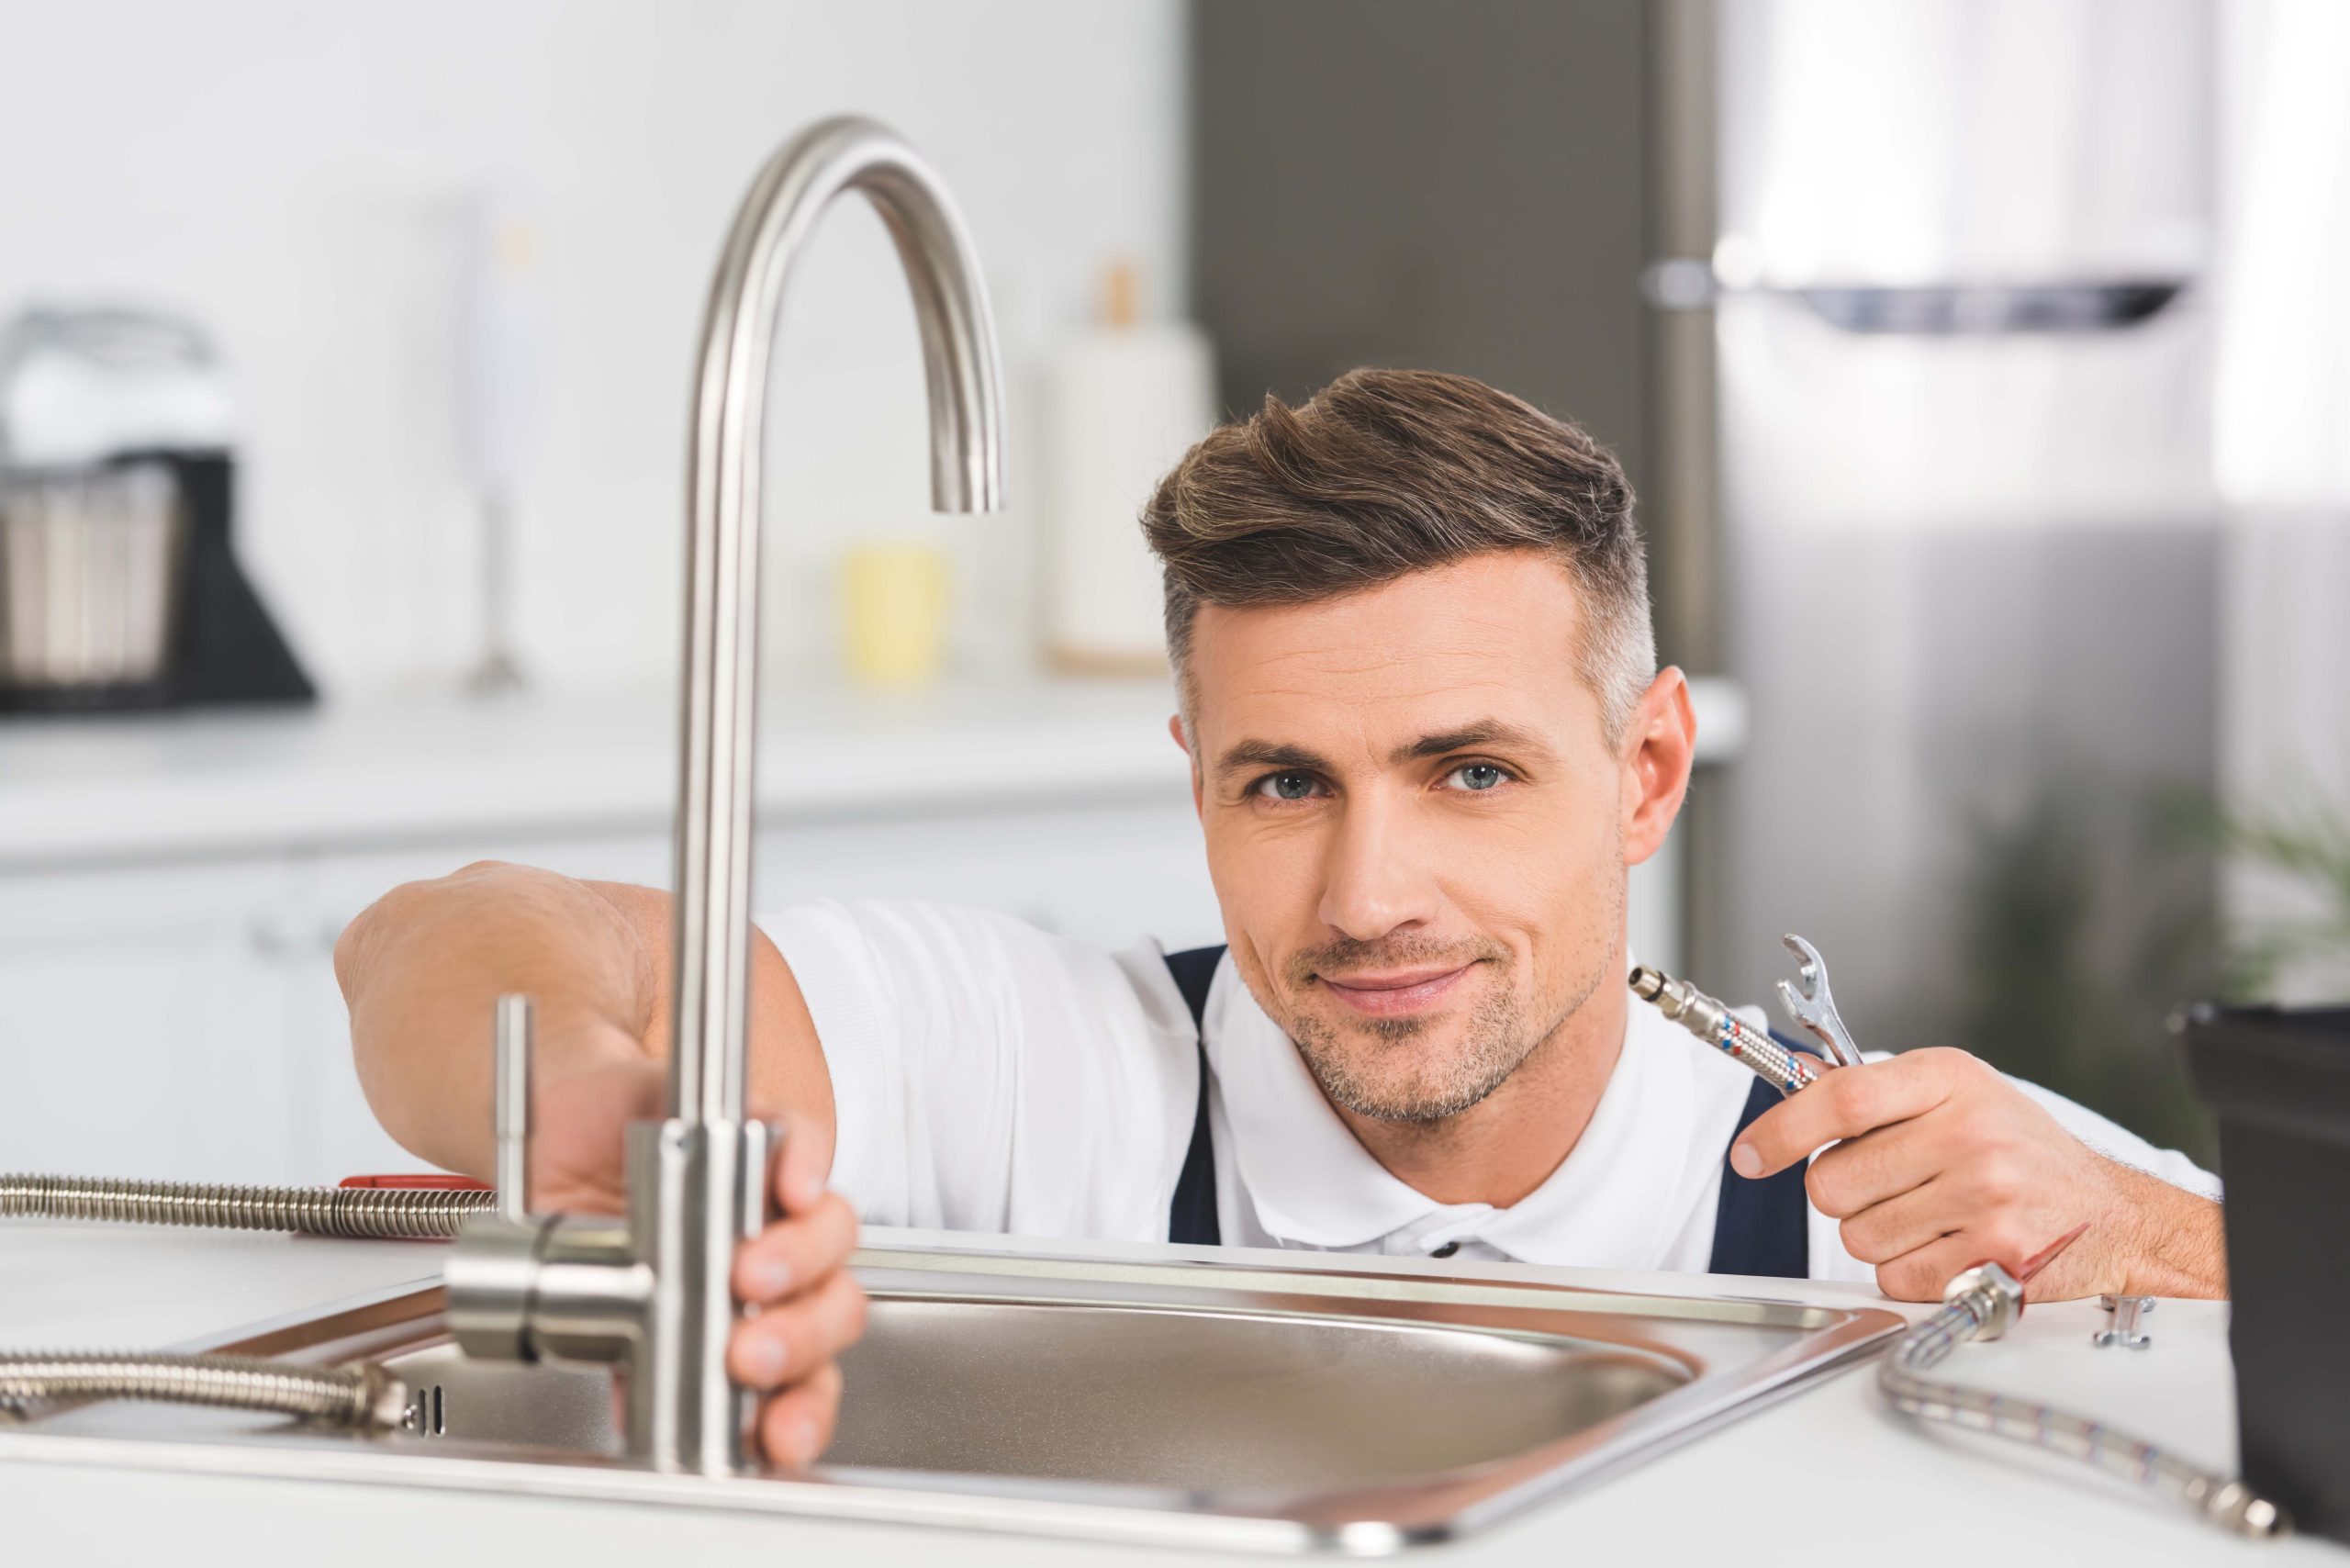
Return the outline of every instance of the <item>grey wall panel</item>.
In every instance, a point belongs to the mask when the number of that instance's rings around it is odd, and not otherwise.
[[[1270,390],[1292,399],[1363,363],[1438,368],[1471,374],[1583,423],[1623,455],[1637,485],[1645,476],[1643,327],[1636,284],[1644,258],[1642,24],[1638,0],[1545,4],[1511,0],[1196,0],[1194,10],[1193,295],[1198,316],[1218,342],[1226,407],[1245,412]]]

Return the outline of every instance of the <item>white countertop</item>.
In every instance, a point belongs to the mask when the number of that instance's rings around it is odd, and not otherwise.
[[[1867,1371],[1847,1372],[1510,1525],[1398,1560],[1465,1564],[1754,1563],[1995,1565],[2344,1562],[2337,1550],[2306,1539],[2257,1544],[2227,1537],[2118,1486],[2011,1444],[1920,1433],[1882,1408]],[[11,1562],[141,1564],[221,1562],[363,1565],[750,1563],[1165,1564],[1231,1558],[895,1527],[319,1484],[183,1476],[0,1462],[0,1523]],[[0,1226],[0,1345],[156,1347],[434,1272],[439,1249],[421,1245],[16,1222]],[[2213,1465],[2233,1459],[2232,1398],[2222,1304],[2166,1302],[2152,1322],[2156,1344],[2143,1354],[2098,1350],[2087,1340],[2102,1316],[2090,1302],[2040,1306],[2003,1342],[1960,1350],[1953,1374],[2008,1391],[2053,1398]],[[1378,1269],[1539,1277],[1614,1289],[1765,1295],[1825,1303],[1885,1305],[1857,1287],[1679,1276],[1469,1267],[1381,1258]],[[1053,1242],[1051,1251],[1157,1257],[1166,1249]],[[1226,1254],[1295,1263],[1295,1254]]]
[[[591,833],[666,829],[675,804],[677,739],[675,695],[547,692],[484,701],[445,697],[330,702],[309,711],[218,711],[0,720],[0,869],[393,845],[515,831]],[[961,806],[1057,793],[1142,798],[1186,790],[1185,765],[1165,729],[1172,702],[1165,681],[1028,681],[944,686],[901,698],[817,687],[769,694],[758,765],[759,812],[767,821]],[[1744,706],[1735,687],[1696,682],[1701,761],[1734,756],[1743,740]]]

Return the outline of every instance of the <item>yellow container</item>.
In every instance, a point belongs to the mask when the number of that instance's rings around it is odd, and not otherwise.
[[[857,545],[844,552],[837,575],[844,660],[850,675],[864,686],[901,689],[924,685],[935,678],[941,668],[951,599],[951,566],[943,550],[913,543]]]

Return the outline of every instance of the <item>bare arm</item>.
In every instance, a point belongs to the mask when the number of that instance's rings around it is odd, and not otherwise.
[[[349,1007],[358,1077],[378,1120],[402,1146],[434,1164],[487,1178],[492,1160],[490,1039],[493,1005],[501,992],[526,992],[536,1002],[539,1047],[535,1075],[553,1091],[567,1080],[666,1065],[670,1047],[672,902],[666,892],[621,884],[581,881],[526,867],[482,861],[441,879],[397,887],[355,918],[337,942],[334,965]],[[748,1101],[758,1115],[790,1114],[830,1146],[834,1114],[830,1081],[810,1014],[790,970],[770,940],[753,932]]]
[[[337,942],[335,967],[349,1006],[358,1075],[376,1116],[404,1147],[431,1162],[487,1178],[492,1167],[492,1010],[499,993],[528,992],[538,1006],[531,1202],[541,1211],[618,1212],[624,1202],[621,1137],[628,1123],[662,1114],[670,1038],[671,912],[666,893],[617,884],[584,882],[519,866],[479,862],[446,878],[398,887],[359,915]],[[763,1394],[757,1439],[767,1457],[788,1466],[811,1462],[830,1438],[842,1386],[833,1357],[863,1331],[865,1301],[845,1265],[857,1232],[856,1217],[840,1195],[825,1193],[835,1121],[830,1081],[807,1007],[787,964],[766,936],[755,933],[750,983],[749,1111],[789,1122],[775,1195],[782,1215],[738,1250],[734,1291],[761,1311],[735,1326],[727,1354],[731,1374]]]

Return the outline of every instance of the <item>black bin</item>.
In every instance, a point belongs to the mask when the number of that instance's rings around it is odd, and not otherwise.
[[[2244,1479],[2288,1510],[2298,1529],[2350,1544],[2350,1009],[2203,1008],[2192,1013],[2187,1035],[2194,1084],[2218,1118],[2225,1190],[2225,1230],[2232,1305],[2231,1327]]]

